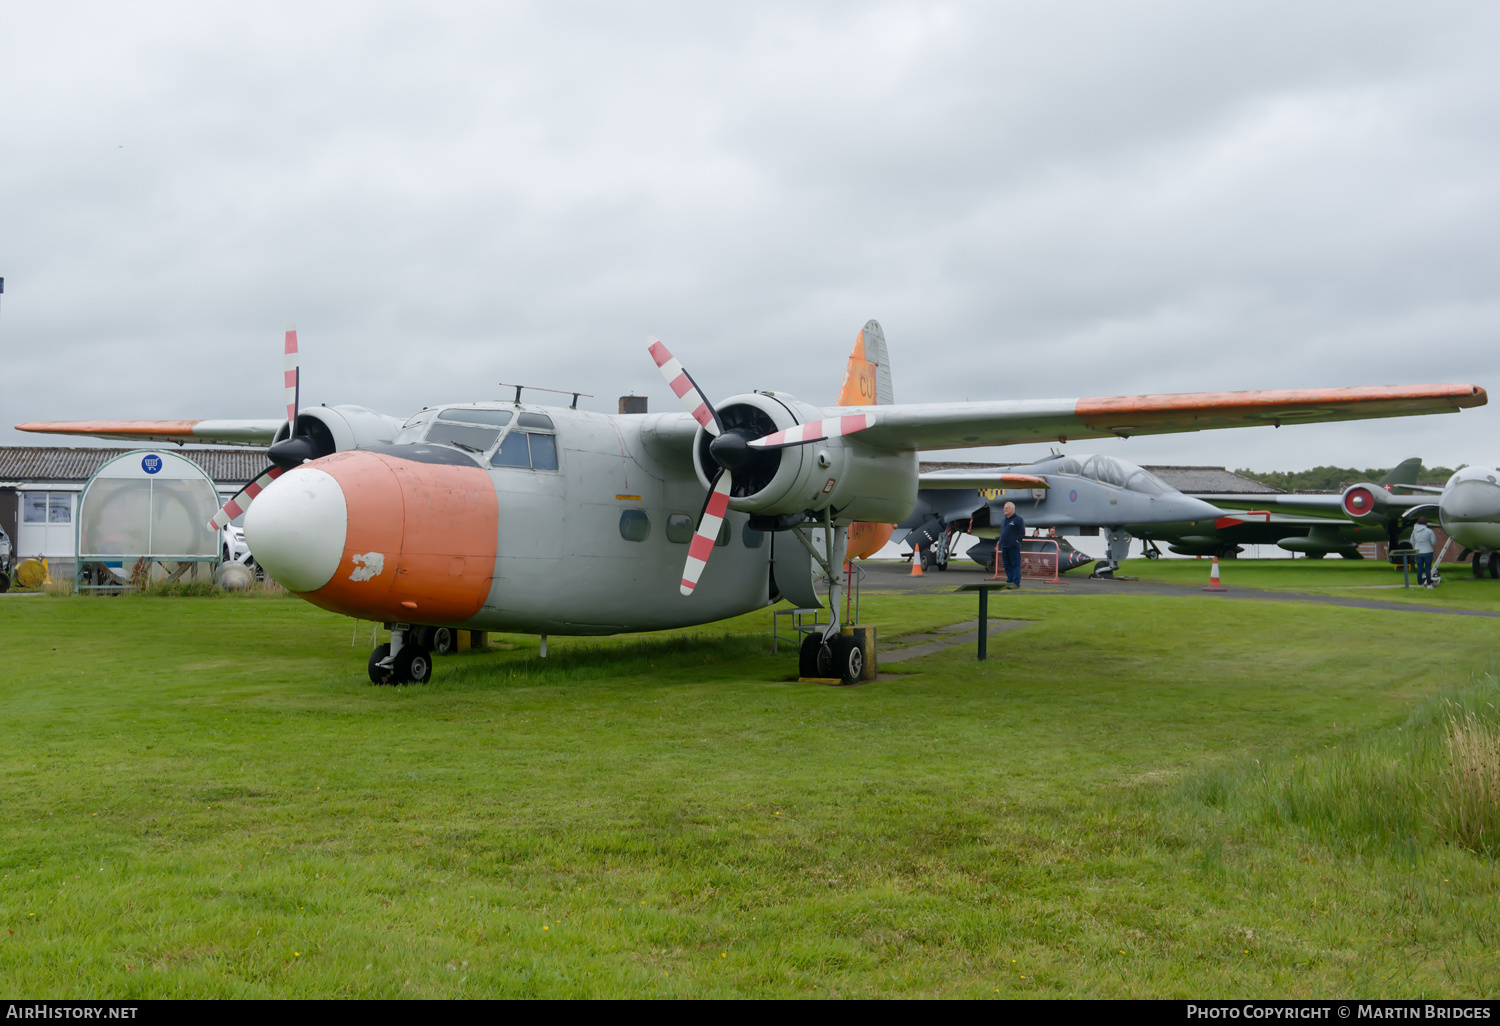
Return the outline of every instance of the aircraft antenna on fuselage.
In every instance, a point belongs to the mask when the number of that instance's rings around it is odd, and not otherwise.
[[[576,409],[578,398],[583,397],[593,398],[594,395],[571,390],[560,390],[536,386],[499,382],[500,387],[512,387],[516,389],[514,403],[520,406],[522,389],[530,389],[536,391],[543,391],[572,396],[572,402],[569,408]]]

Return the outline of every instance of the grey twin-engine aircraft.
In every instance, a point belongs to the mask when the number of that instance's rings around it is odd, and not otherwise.
[[[286,334],[287,418],[264,421],[78,422],[17,425],[23,430],[184,442],[269,443],[272,465],[214,518],[215,527],[244,510],[246,540],[259,564],[290,590],[324,609],[391,625],[391,641],[370,655],[370,677],[377,682],[424,681],[432,671],[422,626],[549,634],[605,634],[701,624],[766,606],[781,597],[813,607],[825,586],[833,609],[840,609],[847,527],[854,522],[896,523],[908,518],[918,498],[918,450],[1452,412],[1487,402],[1483,389],[1467,384],[920,404],[894,404],[880,325],[870,320],[857,339],[845,386],[871,405],[813,406],[784,393],[746,391],[712,404],[662,343],[648,339],[650,354],[686,412],[610,415],[522,402],[495,400],[434,408],[402,422],[356,407],[301,407],[295,331]],[[833,616],[825,633],[810,635],[802,656],[822,675],[859,679],[863,653]]]
[[[1162,523],[1217,517],[1220,511],[1206,502],[1187,496],[1137,465],[1107,455],[1053,455],[1030,464],[991,469],[939,470],[921,474],[919,494],[911,515],[896,528],[908,530],[905,541],[913,546],[924,567],[946,568],[955,536],[962,532],[985,540],[997,537],[1005,502],[1013,502],[1028,527],[1052,529],[1060,538],[1106,529],[1112,564],[1125,557],[1130,537],[1123,526]],[[979,544],[969,549],[970,558],[992,568],[992,545]],[[1030,476],[1039,479],[1040,487],[1015,487],[1014,478]]]

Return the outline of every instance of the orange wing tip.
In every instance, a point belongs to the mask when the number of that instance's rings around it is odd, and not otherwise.
[[[1036,475],[1007,473],[1000,476],[1001,483],[1008,484],[1027,485],[1038,488],[1049,488],[1049,483],[1045,478]]]
[[[1325,389],[1302,389],[1191,393],[1088,398],[1077,400],[1075,414],[1084,420],[1107,418],[1117,422],[1127,416],[1132,427],[1189,416],[1208,419],[1243,416],[1269,421],[1279,417],[1313,416],[1331,410],[1347,410],[1364,405],[1372,414],[1422,410],[1462,409],[1486,405],[1488,396],[1483,388],[1471,384],[1449,383],[1411,386],[1360,386]]]
[[[83,421],[79,422],[28,422],[14,425],[16,430],[38,433],[90,435],[101,434],[150,436],[179,435],[189,438],[194,437],[192,429],[200,421]]]

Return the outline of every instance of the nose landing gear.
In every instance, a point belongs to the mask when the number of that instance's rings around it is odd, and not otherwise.
[[[414,640],[408,640],[412,630],[407,625],[394,625],[392,630],[390,643],[379,645],[373,650],[368,663],[369,676],[372,683],[393,685],[429,682],[432,670],[432,656],[429,650]]]

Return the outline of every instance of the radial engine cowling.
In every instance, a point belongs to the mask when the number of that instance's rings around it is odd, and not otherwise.
[[[729,501],[730,509],[765,516],[832,509],[839,521],[900,522],[911,512],[918,489],[916,452],[888,452],[861,443],[857,436],[832,438],[808,444],[764,451],[744,444],[781,430],[822,419],[825,412],[784,393],[757,392],[732,397],[716,406],[726,431],[719,440],[700,427],[695,438],[695,471],[706,490],[722,465],[731,472],[734,484]]]
[[[1361,483],[1350,486],[1343,494],[1341,502],[1344,513],[1351,519],[1357,522],[1369,522],[1383,520],[1390,509],[1390,493],[1380,485],[1368,483]]]
[[[298,448],[290,453],[297,457],[291,465],[298,465],[305,460],[319,458],[336,452],[392,444],[401,427],[401,421],[354,404],[333,407],[319,406],[304,408],[298,412],[296,428]],[[287,443],[290,427],[284,423],[273,440],[273,448]]]

